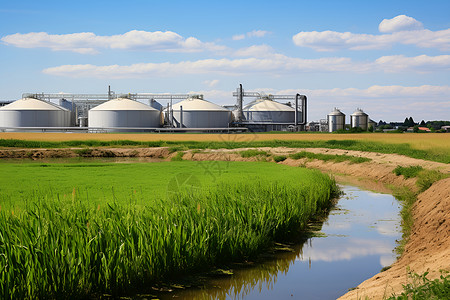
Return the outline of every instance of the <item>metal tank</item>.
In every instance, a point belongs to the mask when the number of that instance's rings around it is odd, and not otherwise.
[[[71,122],[71,112],[68,110],[56,104],[49,102],[32,98],[23,98],[0,108],[0,127],[20,128],[21,127],[69,127]]]
[[[245,121],[252,123],[268,122],[273,123],[288,123],[293,124],[295,121],[295,108],[288,105],[277,102],[268,98],[260,98],[244,106],[242,110],[243,112],[243,117]],[[298,122],[302,122],[302,115],[300,110],[298,113]]]
[[[345,127],[345,114],[340,111],[339,109],[335,108],[334,109],[331,113],[329,113],[327,117],[328,121],[328,126],[329,132],[333,132],[339,130],[343,130]]]
[[[368,126],[369,118],[367,114],[363,112],[363,110],[359,108],[357,108],[353,114],[351,116],[351,127],[354,128],[359,127],[364,130],[368,130]]]
[[[145,104],[137,101],[126,98],[118,98],[108,101],[89,110],[88,115],[88,126],[94,128],[102,128],[108,131],[122,132],[127,131],[139,131],[139,128],[153,128],[160,127],[160,115],[161,115],[160,111]]]
[[[227,128],[231,121],[232,115],[231,111],[223,107],[198,97],[192,97],[172,105],[172,116],[168,110],[165,110],[166,116],[170,123],[172,123],[174,127],[183,128]]]

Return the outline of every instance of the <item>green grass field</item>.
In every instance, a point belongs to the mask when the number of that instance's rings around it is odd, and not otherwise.
[[[0,298],[79,298],[106,293],[116,296],[131,293],[178,274],[192,273],[231,262],[251,259],[272,245],[273,241],[284,241],[298,234],[310,220],[330,208],[330,198],[338,193],[334,181],[321,172],[266,163],[204,162],[179,161],[181,162],[111,164],[107,163],[40,163],[22,164],[0,163]]]

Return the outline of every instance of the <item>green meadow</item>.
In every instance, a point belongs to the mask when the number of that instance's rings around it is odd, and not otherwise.
[[[181,161],[154,163],[0,163],[0,298],[82,298],[105,293],[118,296],[149,288],[152,284],[171,279],[175,276],[208,270],[232,262],[249,260],[264,252],[276,242],[283,242],[298,236],[308,222],[329,209],[332,198],[338,193],[334,180],[317,171],[260,162],[202,162]]]

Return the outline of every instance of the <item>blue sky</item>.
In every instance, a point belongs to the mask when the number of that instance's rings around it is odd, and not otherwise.
[[[0,5],[0,99],[17,99],[26,92],[106,93],[109,83],[114,91],[121,93],[135,92],[176,93],[198,92],[204,94],[206,99],[219,104],[234,104],[232,93],[241,82],[247,91],[259,91],[275,94],[298,93],[307,94],[309,101],[309,120],[322,119],[335,107],[341,108],[346,115],[361,107],[375,120],[400,121],[411,115],[416,121],[425,120],[450,119],[450,1],[244,1],[132,1],[3,1]]]

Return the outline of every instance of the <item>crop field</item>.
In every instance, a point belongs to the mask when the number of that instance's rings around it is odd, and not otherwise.
[[[33,148],[101,146],[138,147],[184,146],[190,149],[219,148],[264,147],[280,147],[309,148],[316,147],[331,148],[400,154],[412,157],[441,162],[450,163],[450,134],[442,133],[369,133],[355,134],[303,133],[257,133],[235,134],[135,134],[92,134],[70,133],[0,133],[0,147]]]
[[[330,200],[337,192],[335,183],[331,178],[317,171],[259,162],[198,162],[183,161],[154,163],[0,163],[0,298],[75,298],[106,293],[113,295],[129,294],[163,280],[168,280],[175,274],[191,273],[234,261],[250,259],[271,246],[274,241],[284,241],[299,233],[313,217],[330,208]]]

